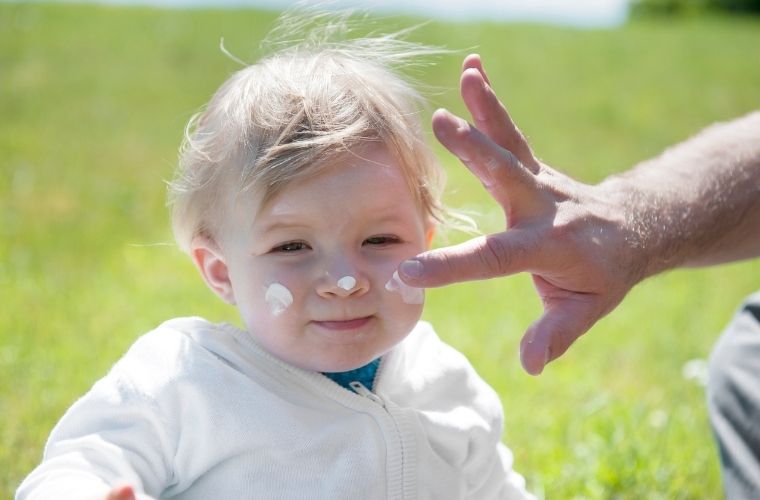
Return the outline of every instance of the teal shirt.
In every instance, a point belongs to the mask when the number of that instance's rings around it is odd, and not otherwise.
[[[349,384],[352,382],[358,382],[368,389],[372,390],[375,378],[380,362],[380,358],[377,358],[368,364],[353,370],[351,370],[344,372],[327,372],[323,374],[341,386],[345,388],[353,391]]]

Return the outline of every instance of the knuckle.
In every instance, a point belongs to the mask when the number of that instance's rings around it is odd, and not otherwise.
[[[478,253],[480,260],[481,267],[487,272],[489,276],[499,276],[507,274],[512,262],[512,257],[507,247],[497,238],[486,238],[485,243],[482,248],[482,251]]]
[[[499,170],[502,166],[502,159],[498,157],[491,154],[487,154],[484,159],[484,163],[486,167],[490,172],[494,172]]]
[[[451,256],[445,251],[435,251],[430,253],[431,261],[434,265],[435,273],[433,273],[433,277],[447,277],[453,278],[453,281],[457,281],[462,271],[461,266],[457,264],[456,259]],[[434,278],[433,281],[438,281]]]
[[[503,162],[509,164],[510,166],[517,167],[521,166],[521,162],[511,151],[507,149],[503,149]]]
[[[451,274],[456,271],[456,267],[449,256],[445,253],[439,253],[438,255],[439,259],[438,260],[441,266],[444,270],[446,274]]]

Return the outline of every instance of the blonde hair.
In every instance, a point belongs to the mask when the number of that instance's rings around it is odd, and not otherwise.
[[[336,35],[346,35],[345,15],[336,21],[334,15],[327,15],[329,21],[318,29],[312,29],[305,40],[291,44],[233,74],[217,91],[203,112],[190,119],[180,151],[178,168],[169,190],[174,236],[181,249],[187,252],[194,237],[201,235],[216,238],[230,203],[240,193],[252,189],[261,194],[262,204],[271,199],[293,180],[313,175],[340,156],[372,142],[385,145],[401,166],[414,199],[430,223],[441,220],[443,211],[440,201],[444,175],[425,140],[419,114],[425,101],[413,84],[399,70],[441,50],[402,40],[403,33],[334,41]],[[280,24],[305,28],[291,19],[281,19]]]

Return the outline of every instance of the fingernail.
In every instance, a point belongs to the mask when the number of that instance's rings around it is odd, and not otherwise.
[[[454,125],[457,130],[462,130],[463,128],[468,126],[468,122],[460,117],[451,112],[447,109],[441,108],[435,112],[443,116],[453,125]]]
[[[403,262],[400,266],[400,271],[405,275],[409,277],[416,278],[421,277],[424,271],[424,267],[422,263],[417,260],[411,259]]]
[[[455,115],[452,115],[457,125],[457,130],[461,132],[463,131],[467,131],[469,128],[469,123],[465,120]]]
[[[529,349],[523,348],[520,353],[520,357],[521,363],[527,373],[534,376],[540,375],[543,372],[544,366],[543,364],[537,365],[531,364],[529,359],[530,355],[525,352]]]
[[[535,375],[539,375],[543,372],[546,365],[546,360],[544,360],[544,362],[534,367],[534,372],[531,374]]]
[[[551,348],[552,347],[548,346],[547,347],[544,354],[544,362],[543,364],[544,366],[550,362],[551,358]]]

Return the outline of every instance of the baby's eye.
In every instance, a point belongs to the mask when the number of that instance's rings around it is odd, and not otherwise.
[[[309,245],[304,242],[298,241],[292,241],[294,242],[289,242],[278,245],[272,248],[271,252],[278,253],[288,253],[297,252],[303,250],[309,249]]]
[[[389,235],[380,235],[371,237],[364,240],[363,244],[367,245],[376,246],[381,246],[393,244],[401,242],[401,239],[395,236]]]

